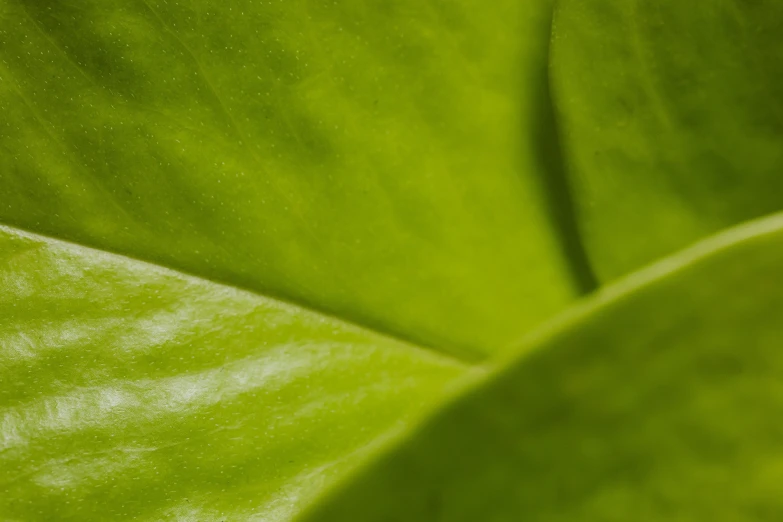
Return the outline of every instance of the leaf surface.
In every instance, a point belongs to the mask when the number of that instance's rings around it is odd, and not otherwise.
[[[708,234],[783,209],[783,52],[783,3],[775,0],[690,2],[675,0],[562,0],[556,13],[552,49],[552,78],[568,172],[576,205],[575,211],[590,261],[600,280],[607,281],[675,251]]]
[[[531,121],[543,91],[550,1],[499,1],[490,10],[477,0],[453,2],[409,0],[393,2],[288,0],[226,2],[142,0],[49,3],[7,0],[0,11],[0,112],[0,223],[135,257],[305,305],[469,359],[478,359],[503,348],[521,333],[562,308],[578,293],[541,185],[536,126]]]
[[[454,359],[383,337],[346,323],[224,285],[208,282],[152,265],[2,227],[0,231],[0,516],[4,520],[42,521],[129,520],[288,520],[329,482],[357,464],[367,445],[392,428],[405,425],[412,414],[439,397],[445,387],[467,369]]]
[[[488,377],[483,377],[414,430],[404,431],[347,483],[326,496],[303,521],[424,522],[503,522],[516,520],[602,522],[678,520],[682,522],[779,520],[783,514],[783,497],[780,492],[783,452],[781,411],[783,407],[783,288],[778,283],[783,259],[783,215],[778,215],[716,236],[600,292],[531,342],[535,345]]]

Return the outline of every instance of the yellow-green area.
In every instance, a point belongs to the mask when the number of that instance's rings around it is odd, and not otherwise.
[[[465,365],[433,352],[386,338],[351,325],[231,287],[204,281],[152,265],[0,227],[0,481],[0,519],[16,521],[211,520],[290,520],[323,486],[355,465],[365,447],[386,431],[404,426],[412,414],[434,401],[451,380],[465,372]]]

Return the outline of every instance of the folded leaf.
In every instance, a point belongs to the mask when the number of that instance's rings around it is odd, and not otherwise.
[[[392,427],[404,426],[410,415],[436,399],[447,384],[464,373],[464,366],[454,360],[374,334],[345,323],[237,289],[200,280],[145,263],[0,227],[0,519],[25,521],[150,520],[288,520],[329,482],[355,465],[367,445]]]
[[[738,1],[731,0],[695,1],[667,0],[562,0],[556,13],[552,49],[552,80],[578,219],[589,258],[600,279],[606,281],[679,249],[697,239],[731,225],[783,209],[783,3],[776,0]]]
[[[365,467],[347,484],[331,492],[304,520],[309,522],[344,521],[380,522],[485,521],[611,522],[676,520],[683,522],[780,520],[783,516],[783,416],[783,286],[779,284],[783,257],[783,214],[723,234],[602,291],[533,341],[536,348],[474,385],[414,431],[402,432],[373,465]]]
[[[577,292],[540,184],[537,122],[532,121],[544,86],[550,0],[501,0],[488,9],[480,0],[407,0],[391,2],[297,0],[245,2],[165,1],[161,0],[53,2],[9,0],[0,7],[3,30],[0,34],[0,222],[150,261],[302,304],[468,358],[480,358],[499,349],[570,301]]]

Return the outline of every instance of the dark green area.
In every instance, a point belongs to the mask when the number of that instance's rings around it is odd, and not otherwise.
[[[605,282],[636,269],[721,229],[783,209],[783,8],[778,0],[687,2],[677,0],[562,0],[556,13],[551,60],[554,96],[580,232],[599,281]]]

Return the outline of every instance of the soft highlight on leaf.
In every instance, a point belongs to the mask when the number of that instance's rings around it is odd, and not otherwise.
[[[336,477],[355,466],[366,446],[390,429],[404,425],[414,412],[436,400],[447,385],[465,372],[465,366],[451,359],[276,301],[144,263],[0,227],[0,513],[2,519],[27,521],[142,520],[289,520]]]

